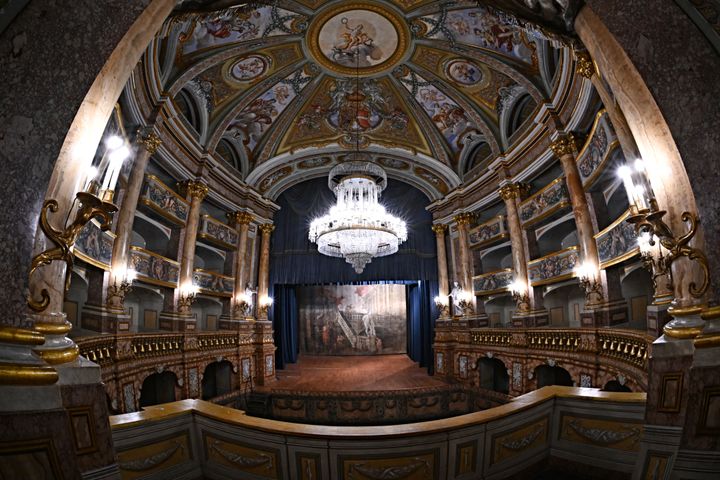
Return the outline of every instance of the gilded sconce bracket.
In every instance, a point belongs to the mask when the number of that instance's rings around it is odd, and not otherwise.
[[[602,303],[604,296],[602,288],[602,284],[596,280],[586,277],[579,278],[579,282],[585,293],[586,302],[586,306],[593,306]]]
[[[513,300],[516,304],[519,313],[526,313],[530,311],[530,301],[528,293],[521,293],[517,291],[511,291],[511,295]]]
[[[73,260],[73,248],[79,235],[87,223],[93,218],[98,218],[101,222],[100,228],[103,232],[110,228],[112,221],[111,214],[117,210],[117,206],[109,202],[105,202],[95,195],[88,192],[78,192],[76,196],[79,206],[72,223],[63,230],[59,230],[50,225],[48,218],[49,212],[56,213],[59,207],[57,200],[52,199],[46,200],[41,211],[40,222],[42,231],[56,246],[40,253],[33,258],[29,274],[29,278],[41,266],[48,265],[57,259],[66,262],[67,266],[65,274],[65,291],[69,290]],[[29,295],[27,299],[28,306],[35,312],[41,312],[48,308],[50,301],[50,295],[46,288],[41,290],[41,300],[35,300]]]
[[[703,273],[703,279],[699,288],[695,282],[689,283],[689,293],[696,298],[702,298],[709,288],[709,269],[706,255],[700,250],[687,244],[696,236],[699,221],[697,215],[687,211],[682,213],[681,219],[689,225],[689,230],[683,235],[676,237],[670,228],[662,219],[667,211],[654,209],[643,209],[626,220],[630,223],[634,224],[637,234],[647,233],[651,235],[649,242],[651,246],[655,245],[654,237],[658,238],[660,243],[669,253],[657,261],[659,269],[653,275],[660,275],[669,273],[672,263],[680,257],[685,257],[698,263]]]

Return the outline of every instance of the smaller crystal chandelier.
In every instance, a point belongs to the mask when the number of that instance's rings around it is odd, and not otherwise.
[[[344,258],[358,274],[362,273],[365,267],[373,258],[390,255],[397,252],[399,244],[407,239],[407,228],[404,221],[388,213],[378,200],[387,182],[385,171],[377,165],[366,161],[350,161],[338,165],[330,171],[328,185],[336,197],[336,205],[330,208],[327,214],[312,221],[309,231],[309,238],[311,242],[317,243],[319,252],[325,255]]]

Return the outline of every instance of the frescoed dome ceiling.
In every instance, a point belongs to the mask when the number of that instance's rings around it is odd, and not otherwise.
[[[166,92],[202,150],[225,160],[240,172],[245,181],[264,194],[277,191],[277,186],[303,170],[318,176],[359,149],[386,167],[390,176],[411,177],[437,198],[459,184],[470,169],[501,154],[508,146],[508,138],[533,118],[535,110],[551,96],[556,54],[546,32],[562,32],[564,26],[561,8],[554,17],[529,0],[435,2],[423,0],[366,1],[362,2],[306,0],[246,3],[224,0],[183,2],[167,23],[154,51],[159,91]],[[535,27],[520,18],[545,21],[546,30]]]

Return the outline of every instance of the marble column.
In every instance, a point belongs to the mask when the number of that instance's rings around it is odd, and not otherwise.
[[[261,249],[259,262],[258,285],[258,291],[257,295],[258,301],[258,307],[260,307],[260,300],[268,295],[269,287],[269,268],[270,242],[271,234],[275,227],[271,224],[264,224],[259,227],[261,231]],[[259,314],[258,316],[263,316]]]
[[[209,192],[208,185],[198,181],[187,180],[178,184],[179,192],[186,197],[190,197],[190,207],[183,234],[180,252],[180,264],[178,286],[174,293],[175,297],[174,312],[162,312],[160,319],[160,328],[175,331],[195,331],[196,323],[191,310],[192,299],[188,299],[188,291],[193,285],[193,273],[197,233],[199,225],[202,202]]]
[[[581,314],[581,325],[587,327],[609,326],[615,324],[627,322],[627,303],[621,299],[611,299],[611,290],[619,292],[619,288],[610,289],[606,272],[600,270],[597,246],[594,236],[593,220],[577,165],[576,159],[577,145],[576,140],[571,133],[558,138],[550,144],[550,148],[554,155],[559,158],[565,176],[566,186],[569,194],[575,220],[581,260],[592,276],[587,282],[582,285],[586,293],[586,303],[585,308]]]
[[[439,285],[439,297],[446,297],[449,293],[449,284],[447,260],[445,237],[447,230],[447,225],[441,224],[434,224],[432,229],[436,236]]]
[[[473,217],[471,213],[462,213],[455,216],[453,219],[456,223],[459,237],[459,255],[460,265],[459,280],[463,289],[472,293],[473,289],[472,281],[473,271],[472,258],[470,252],[469,227]]]
[[[525,293],[520,292],[515,298],[517,307],[512,319],[512,325],[516,327],[533,327],[547,325],[548,321],[547,313],[542,307],[541,301],[530,285],[527,265],[529,258],[523,237],[523,231],[519,215],[518,207],[521,200],[529,191],[529,185],[516,182],[503,185],[499,191],[500,197],[504,200],[506,207],[506,218],[511,244],[511,252],[513,263],[513,279],[525,288]]]
[[[238,211],[228,215],[236,228],[238,233],[238,242],[234,260],[235,261],[234,274],[234,287],[231,314],[229,320],[240,319],[248,316],[252,316],[252,312],[248,315],[236,310],[237,299],[245,292],[246,280],[245,282],[247,267],[246,263],[248,240],[249,225],[252,221],[253,217],[250,213],[243,211]]]

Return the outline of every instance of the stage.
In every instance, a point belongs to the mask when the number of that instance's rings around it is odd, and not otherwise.
[[[300,355],[296,364],[287,364],[286,369],[277,371],[278,381],[270,387],[272,391],[286,390],[316,392],[370,392],[418,389],[445,386],[446,382],[437,377],[429,376],[426,368],[421,368],[405,354],[396,354],[392,355],[358,356],[322,356]]]

